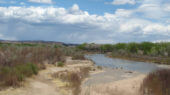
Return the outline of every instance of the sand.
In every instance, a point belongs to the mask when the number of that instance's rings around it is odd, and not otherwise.
[[[143,80],[146,75],[138,75],[138,76],[122,80],[120,80],[108,83],[102,84],[97,84],[89,86],[84,87],[81,93],[81,95],[139,95],[140,84],[141,84]]]

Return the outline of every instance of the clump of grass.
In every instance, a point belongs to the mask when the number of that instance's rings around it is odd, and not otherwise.
[[[14,67],[4,66],[5,67],[0,67],[0,78],[1,76],[0,82],[1,80],[1,85],[6,86],[12,86],[16,87],[14,86],[19,86],[21,81],[22,81],[27,77],[38,74],[38,68],[36,64],[28,63],[26,64],[19,64]]]
[[[169,86],[170,82],[170,69],[161,69],[163,70],[159,70],[151,73],[145,78],[141,87],[141,94],[144,95],[170,95],[170,84]]]
[[[54,74],[53,77],[63,79],[61,80],[69,82],[69,86],[72,90],[73,91],[73,95],[79,95],[79,94],[81,91],[81,87],[80,87],[83,80],[87,77],[88,77],[90,68],[88,67],[81,67],[79,70],[75,71],[62,71]]]
[[[97,69],[102,70],[102,66],[97,66]]]
[[[64,65],[64,63],[62,62],[58,62],[57,65],[59,67],[63,67]]]

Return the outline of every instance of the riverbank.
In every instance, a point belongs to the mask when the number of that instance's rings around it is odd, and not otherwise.
[[[91,74],[89,78],[83,83],[82,87],[83,91],[82,90],[81,95],[141,95],[140,90],[141,92],[141,86],[143,85],[143,81],[147,76],[147,75],[156,70],[165,69],[169,68],[169,65],[161,65],[149,63],[133,61],[123,60],[115,58],[109,58],[103,54],[94,54],[92,55],[87,55],[86,58],[93,60],[96,64],[96,65],[104,67],[102,70],[102,72],[94,73],[96,74]]]
[[[140,95],[139,91],[141,84],[143,80],[146,76],[146,74],[142,74],[138,72],[124,70],[122,69],[115,69],[103,68],[103,71],[96,74],[91,74],[89,78],[83,83],[82,88],[83,89],[80,95]]]
[[[91,52],[97,53],[95,52],[102,53],[109,53],[110,55],[111,56],[115,58],[119,58],[131,60],[146,62],[149,62],[163,64],[170,64],[170,43],[168,42],[155,43],[149,42],[143,42],[139,43],[131,42],[130,43],[126,43],[108,44],[94,44],[96,43],[89,44],[85,43],[78,46],[76,47],[82,51]]]
[[[170,65],[170,58],[168,57],[157,57],[143,56],[134,56],[130,55],[132,56],[128,55],[130,56],[121,55],[117,55],[109,54],[110,53],[106,54],[108,57],[112,58],[116,58],[128,60],[135,61],[143,62],[154,63],[159,64]]]

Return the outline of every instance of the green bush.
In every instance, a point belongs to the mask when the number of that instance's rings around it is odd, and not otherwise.
[[[106,45],[101,45],[100,48],[101,51],[104,52],[109,52],[113,51],[113,46],[110,44],[104,44]]]
[[[88,44],[84,43],[82,44],[77,46],[76,48],[81,50],[85,50],[87,45]]]
[[[124,43],[117,43],[119,44],[115,44],[114,46],[116,50],[124,49],[124,51],[127,47],[128,46]]]
[[[64,63],[62,62],[58,62],[57,65],[59,67],[63,67],[64,65]]]

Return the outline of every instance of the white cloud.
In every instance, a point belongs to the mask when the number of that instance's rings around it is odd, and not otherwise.
[[[76,4],[74,4],[71,9],[73,11],[79,11],[79,6]]]
[[[139,7],[137,10],[137,12],[142,13],[143,13],[144,16],[149,18],[156,19],[163,18],[161,17],[165,16],[166,13],[161,9],[163,9],[162,6],[155,4],[143,4],[140,6]]]
[[[154,43],[161,42],[170,42],[170,39],[166,39],[164,40],[159,40],[153,41]]]
[[[23,2],[21,2],[20,5],[25,5],[25,3]]]
[[[170,36],[170,24],[165,24],[161,22],[153,22],[152,20],[148,20],[138,15],[137,13],[145,13],[145,17],[150,17],[152,18],[149,12],[144,11],[144,9],[149,9],[150,6],[156,8],[160,6],[154,5],[150,5],[142,4],[139,8],[131,10],[121,9],[117,9],[114,14],[108,13],[103,14],[105,15],[90,14],[86,11],[82,11],[76,3],[72,7],[67,9],[59,7],[0,7],[0,26],[1,38],[9,37],[13,36],[13,38],[24,40],[34,39],[53,40],[58,40],[68,42],[75,42],[79,43],[82,42],[86,42],[107,43],[119,42],[134,41],[147,41],[145,40],[154,41],[159,40],[163,38],[167,40]],[[158,11],[162,12],[163,16],[169,14],[162,9]],[[153,18],[159,20],[160,16]],[[2,30],[3,27],[7,27],[6,28]]]
[[[16,38],[12,37],[8,37],[1,34],[0,35],[0,40],[18,40]]]
[[[51,4],[52,2],[52,0],[27,0],[30,2],[40,3],[44,3]]]
[[[122,17],[131,17],[133,13],[133,11],[122,9],[117,9],[115,13],[115,15]]]
[[[110,4],[116,5],[120,5],[129,4],[133,5],[137,3],[136,2],[135,0],[115,0]]]
[[[157,33],[155,34],[166,35],[170,35],[170,26],[165,26],[158,24],[151,24],[145,27],[144,28],[143,30],[145,34],[150,33],[150,34],[154,34]]]

